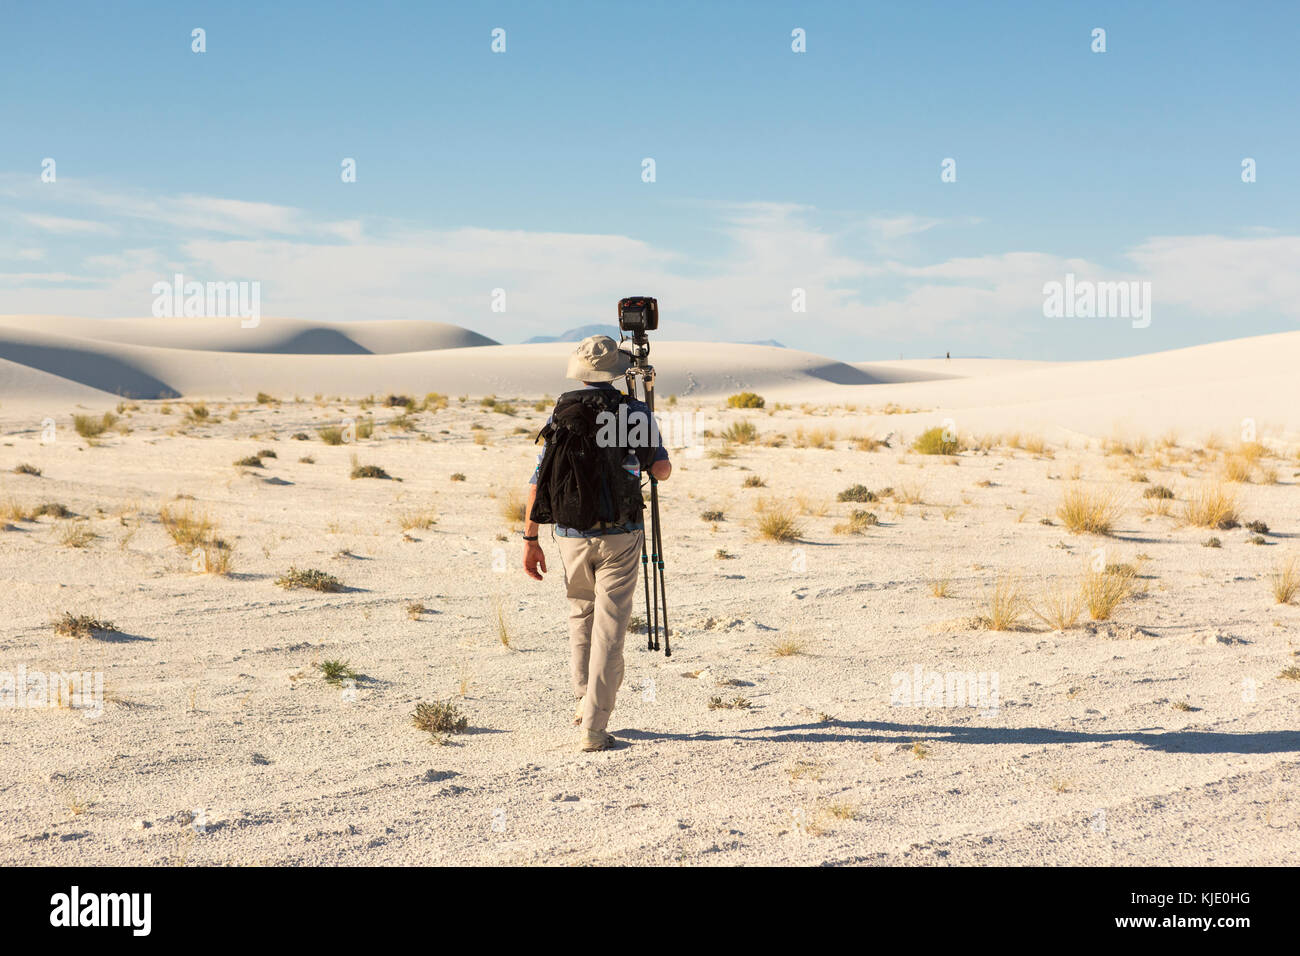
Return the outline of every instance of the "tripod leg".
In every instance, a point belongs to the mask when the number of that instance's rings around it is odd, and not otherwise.
[[[650,598],[651,586],[646,537],[644,531],[641,552],[641,568],[645,597],[646,612],[645,621],[647,633],[647,650],[655,650],[654,637],[650,628],[651,615],[650,604]]]
[[[666,592],[665,570],[657,488],[652,484],[652,519],[655,543],[655,552],[657,560],[656,577],[659,590],[656,596],[656,604],[662,606],[665,657],[671,657],[671,648],[669,635]]]
[[[651,497],[652,503],[650,529],[651,552],[650,557],[650,571],[653,579],[647,579],[653,596],[653,612],[652,639],[649,645],[649,650],[659,650],[659,591],[660,583],[659,579],[658,538],[653,517],[653,503],[656,497],[656,480],[651,476]]]

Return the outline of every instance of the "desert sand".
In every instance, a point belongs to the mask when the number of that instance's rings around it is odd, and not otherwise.
[[[655,341],[661,417],[693,444],[671,450],[676,471],[662,489],[673,656],[646,651],[644,633],[628,634],[626,680],[610,728],[621,743],[608,753],[578,754],[567,678],[566,607],[557,550],[542,530],[550,572],[542,584],[523,576],[515,510],[538,451],[531,442],[559,391],[568,344],[501,345],[441,323],[325,323],[271,318],[246,331],[234,320],[105,320],[0,316],[0,674],[84,671],[103,675],[102,714],[77,702],[6,707],[0,727],[0,862],[7,864],[1104,864],[1293,864],[1300,852],[1300,606],[1277,600],[1275,581],[1300,552],[1300,332],[1102,362],[848,361],[767,346]],[[997,698],[978,702],[898,693],[919,670],[925,687],[956,673],[996,682]],[[1052,621],[1053,596],[1070,605],[1088,580],[1121,586],[1109,615]],[[1115,503],[1109,532],[1070,531],[1060,510],[1071,495]],[[464,732],[437,737],[411,725],[417,703],[447,701],[468,720]],[[1188,510],[1208,490],[1235,502],[1238,527],[1197,526]],[[163,513],[209,519],[201,561],[164,526]],[[333,593],[276,585],[291,568],[322,570],[342,583]],[[59,634],[51,623],[67,612],[115,625],[80,637]],[[932,427],[948,428],[956,454],[922,454],[911,446]],[[764,538],[762,523],[787,509],[787,540]],[[727,395],[757,391],[765,408],[726,408]],[[320,432],[353,423],[357,440],[328,445]],[[356,464],[380,466],[389,478],[350,478]],[[354,678],[328,682],[328,662],[346,662]]]

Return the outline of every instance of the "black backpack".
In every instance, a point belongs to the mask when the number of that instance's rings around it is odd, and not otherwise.
[[[627,471],[623,464],[629,452],[636,451],[643,466],[647,463],[649,450],[614,444],[603,447],[596,440],[602,424],[601,413],[609,413],[618,418],[620,406],[626,404],[627,397],[615,389],[585,389],[564,393],[559,397],[550,422],[539,432],[537,439],[547,441],[538,471],[537,489],[530,519],[540,524],[553,523],[579,530],[591,530],[601,523],[620,525],[639,520],[644,507],[639,478]]]

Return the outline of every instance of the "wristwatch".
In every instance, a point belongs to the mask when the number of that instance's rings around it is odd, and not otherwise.
[[[523,535],[523,541],[537,541],[539,536],[531,536]]]

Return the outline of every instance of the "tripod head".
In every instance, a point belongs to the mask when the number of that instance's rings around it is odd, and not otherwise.
[[[618,302],[619,327],[622,333],[631,333],[631,347],[627,350],[632,358],[634,367],[648,367],[649,343],[647,332],[656,330],[658,326],[658,315],[657,300],[651,297],[627,297]],[[625,335],[623,341],[629,341]]]

